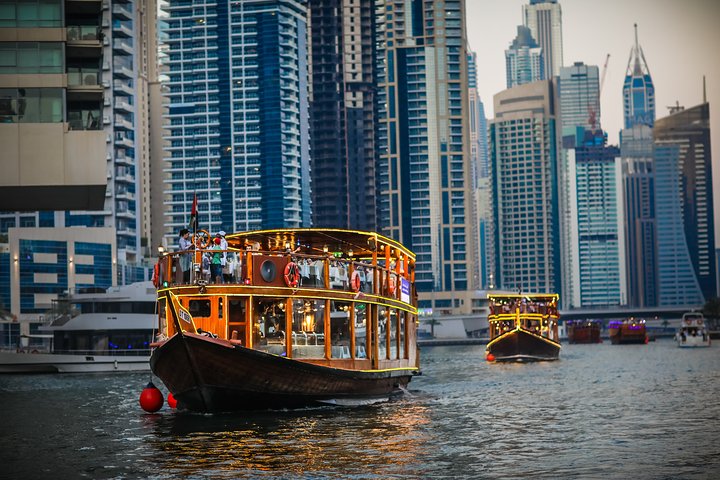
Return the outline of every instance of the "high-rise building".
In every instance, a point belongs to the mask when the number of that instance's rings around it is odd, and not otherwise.
[[[657,305],[657,266],[655,196],[655,174],[652,130],[648,125],[637,124],[620,132],[620,143],[623,175],[626,240],[626,252],[628,292],[627,305],[633,307],[651,307]]]
[[[489,287],[489,276],[494,270],[494,253],[491,201],[491,190],[489,173],[488,152],[487,121],[482,100],[479,96],[477,88],[477,64],[475,52],[469,52],[468,57],[469,119],[470,149],[471,163],[474,170],[475,210],[477,214],[477,219],[478,271],[479,287],[485,289]]]
[[[378,47],[382,60],[381,87],[384,91],[380,99],[383,123],[380,135],[382,149],[378,166],[379,225],[383,233],[402,242],[417,254],[415,279],[418,292],[450,292],[475,290],[473,270],[477,262],[477,249],[473,233],[474,211],[473,184],[467,128],[468,106],[466,33],[464,19],[465,5],[463,0],[449,0],[442,2],[407,2],[403,0],[387,0],[378,11],[378,29],[382,34]]]
[[[39,30],[47,34],[54,30],[44,17],[56,8],[65,12],[64,26],[66,41],[59,57],[51,51],[38,56],[39,49],[55,48],[52,42],[35,42],[35,61],[48,76],[49,83],[42,79],[44,87],[53,83],[57,66],[48,65],[42,66],[42,62],[64,61],[63,70],[67,79],[64,104],[35,99],[29,105],[45,106],[66,123],[54,123],[42,118],[32,135],[22,134],[20,138],[34,139],[33,149],[16,142],[28,166],[34,163],[24,156],[31,152],[37,154],[47,147],[51,150],[43,154],[42,175],[51,178],[55,174],[48,174],[48,159],[64,158],[56,152],[66,152],[68,166],[79,160],[82,164],[58,176],[68,181],[81,180],[101,165],[102,177],[102,203],[92,205],[87,201],[95,197],[95,188],[89,188],[79,196],[70,192],[47,206],[38,205],[46,194],[34,194],[29,189],[22,195],[32,212],[0,212],[0,232],[15,227],[108,227],[114,229],[116,237],[114,257],[118,264],[118,281],[122,283],[145,279],[147,268],[139,265],[150,250],[142,249],[149,241],[151,224],[150,185],[149,83],[158,77],[154,72],[156,44],[155,25],[156,19],[155,0],[135,1],[114,0],[103,2],[48,2]],[[64,125],[65,130],[60,137],[48,130]],[[22,75],[23,81],[38,82],[27,75]],[[58,140],[38,143],[37,138]],[[75,144],[77,138],[84,138],[82,146]],[[25,15],[28,11],[18,8],[18,15]],[[14,43],[20,52],[26,47]],[[85,198],[84,203],[78,205],[77,198]],[[53,95],[43,88],[42,95]],[[49,198],[54,198],[52,192],[48,191]]]
[[[655,149],[655,195],[657,218],[657,246],[659,305],[700,305],[717,295],[717,280],[715,270],[715,253],[714,218],[709,113],[709,103],[704,103],[691,108],[678,110],[666,117],[657,120],[653,129]]]
[[[165,192],[166,213],[165,236],[175,244],[178,230],[187,226],[194,197],[198,199],[198,226],[211,232],[283,227],[309,227],[311,223],[310,174],[308,36],[306,0],[246,0],[239,2],[210,1],[199,4],[192,2],[171,2],[167,7],[168,100],[166,162],[168,174]]]
[[[102,68],[107,59],[104,54],[103,19],[107,17],[100,0],[93,2],[76,2],[60,0],[38,2],[2,1],[0,23],[0,146],[0,211],[7,212],[0,220],[0,232],[7,233],[9,227],[38,226],[37,210],[77,209],[98,210],[104,209],[108,169],[112,166],[106,159],[106,138],[103,113],[104,82],[108,79]],[[10,213],[16,211],[29,212],[20,214]]]
[[[568,229],[571,233],[572,241],[569,249],[576,255],[571,278],[565,277],[564,283],[573,283],[572,296],[566,297],[564,305],[569,308],[619,305],[623,304],[626,297],[626,277],[622,177],[620,154],[618,147],[606,145],[606,135],[600,130],[590,131],[586,129],[582,141],[567,149],[572,187],[569,203],[572,207],[571,224]]]
[[[493,188],[493,210],[495,229],[495,283],[497,288],[530,292],[561,292],[561,257],[559,212],[557,116],[556,110],[555,87],[552,81],[544,80],[502,91],[494,96],[495,117],[490,123],[490,152]]]
[[[584,141],[583,137],[585,128],[593,131],[600,126],[599,72],[598,66],[586,65],[582,62],[575,62],[572,66],[560,68],[558,83],[558,91],[563,138],[567,136],[577,136],[579,131],[578,145],[582,145]]]
[[[533,37],[542,49],[543,54],[545,78],[549,79],[554,76],[558,76],[563,65],[562,26],[562,14],[561,7],[557,0],[530,0],[529,5],[523,5],[523,21],[525,26],[529,28]]]
[[[545,78],[543,55],[542,49],[533,38],[529,28],[522,26],[517,26],[518,31],[517,35],[507,50],[505,50],[506,66],[506,80],[507,88],[511,88],[515,86],[534,82]]]
[[[654,86],[643,51],[638,42],[637,25],[635,23],[635,43],[631,51],[627,66],[623,89],[624,115],[624,128],[629,128],[635,125],[644,125],[652,127],[655,119],[655,95]]]
[[[375,156],[376,152],[376,60],[374,48],[375,32],[375,0],[318,0],[310,3],[312,89],[310,102],[311,110],[311,148],[313,225],[320,227],[353,228],[368,230],[376,230]]]

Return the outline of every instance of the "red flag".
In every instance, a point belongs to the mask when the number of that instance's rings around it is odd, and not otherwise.
[[[197,196],[195,193],[191,210],[191,215],[188,229],[193,232],[197,232],[198,203]]]

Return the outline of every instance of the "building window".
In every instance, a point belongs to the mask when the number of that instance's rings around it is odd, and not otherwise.
[[[63,44],[59,42],[0,42],[0,74],[31,74],[38,73],[47,74],[64,72],[63,55]]]
[[[20,88],[18,89],[0,89],[0,123],[57,123],[63,121],[63,91],[59,88]]]
[[[6,1],[0,2],[0,27],[18,27],[22,28],[35,27],[62,27],[62,0],[25,0],[21,1],[9,2]]]

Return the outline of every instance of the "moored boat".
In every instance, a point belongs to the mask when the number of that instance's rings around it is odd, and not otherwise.
[[[97,291],[81,289],[68,295],[60,296],[47,316],[47,324],[40,326],[36,333],[21,335],[19,345],[12,351],[0,351],[0,373],[78,373],[124,371],[149,371],[150,344],[156,331],[157,319],[156,307],[157,299],[156,289],[151,282],[141,282]]]
[[[711,343],[710,335],[706,327],[703,314],[700,312],[688,312],[683,315],[680,327],[675,337],[678,347],[684,348],[703,347],[709,347]]]
[[[414,254],[397,242],[375,233],[334,229],[281,229],[237,233],[226,236],[228,251],[239,258],[237,273],[228,283],[208,284],[203,275],[200,259],[207,244],[201,240],[194,255],[193,274],[187,284],[177,272],[179,253],[169,254],[161,259],[161,287],[158,292],[160,337],[150,359],[151,368],[177,400],[179,408],[199,412],[213,412],[327,405],[356,405],[385,400],[404,391],[413,376],[419,373],[419,357],[416,343],[417,303],[414,288]]]
[[[587,319],[585,320],[571,320],[566,322],[566,327],[568,342],[572,344],[583,344],[600,343],[602,342],[601,333],[602,324],[600,320]]]
[[[647,334],[645,320],[632,317],[627,319],[610,321],[608,325],[609,335],[612,344],[646,344],[650,340]]]
[[[557,305],[559,296],[555,294],[488,294],[490,312],[488,318],[490,334],[490,340],[486,348],[487,359],[491,361],[515,361],[519,362],[530,361],[556,360],[559,358],[560,346],[558,331],[558,322],[559,316]]]

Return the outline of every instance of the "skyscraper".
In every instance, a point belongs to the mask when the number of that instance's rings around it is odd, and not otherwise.
[[[571,224],[568,229],[571,233],[572,241],[568,248],[578,255],[573,265],[572,278],[563,279],[574,284],[572,297],[565,300],[565,307],[583,307],[621,305],[626,297],[625,235],[623,209],[622,175],[619,148],[606,145],[606,136],[602,130],[586,130],[582,141],[567,150],[572,188],[569,202],[572,207]]]
[[[384,124],[380,132],[382,144],[388,146],[381,154],[379,165],[379,224],[382,232],[410,247],[417,255],[415,279],[418,292],[471,290],[475,288],[472,271],[476,261],[477,249],[473,235],[473,184],[467,132],[467,58],[463,0],[450,0],[443,2],[407,2],[403,0],[386,1],[383,9],[378,10],[379,31],[384,32],[378,46],[382,56],[382,87],[384,91],[380,100]]]
[[[652,127],[655,119],[655,95],[653,82],[641,47],[638,42],[637,25],[635,23],[635,43],[631,51],[627,66],[623,89],[624,115],[624,127],[629,128],[638,124]]]
[[[548,80],[553,76],[558,76],[563,63],[562,28],[562,14],[561,7],[557,0],[530,0],[529,5],[523,5],[523,17],[524,25],[529,28],[534,38],[542,49],[544,60],[544,71]]]
[[[375,154],[376,150],[376,73],[374,49],[375,31],[375,2],[371,0],[319,0],[310,2],[312,70],[311,116],[312,126],[311,148],[313,225],[318,227],[353,228],[368,230],[376,230]]]
[[[58,51],[54,42],[35,42],[44,52],[41,59],[64,62],[67,79],[64,106],[60,103],[51,106],[54,90],[43,90],[43,96],[51,95],[41,102],[31,101],[30,105],[46,105],[68,128],[60,137],[50,131],[63,124],[41,120],[42,125],[30,138],[42,138],[50,141],[37,143],[31,150],[19,143],[23,163],[30,167],[34,162],[29,158],[34,154],[41,154],[42,175],[47,178],[58,177],[82,184],[100,168],[102,185],[75,192],[68,190],[58,199],[50,188],[34,194],[30,189],[17,197],[25,199],[23,209],[44,210],[24,213],[0,212],[0,232],[13,226],[62,228],[67,227],[109,227],[115,230],[117,251],[112,253],[118,264],[119,282],[143,280],[147,269],[135,267],[148,252],[143,250],[144,241],[150,238],[150,175],[148,83],[157,78],[154,55],[157,43],[154,28],[156,18],[155,1],[134,1],[116,0],[112,2],[88,2],[80,6],[77,2],[50,1],[42,12],[43,17],[56,9],[65,13],[66,44]],[[64,159],[56,152],[65,152],[68,171],[60,175],[49,159]],[[51,86],[56,79],[56,65],[45,65],[40,73],[51,73],[41,83]],[[47,34],[50,20],[43,18],[41,30]],[[49,205],[40,205],[44,200],[52,199]]]
[[[598,66],[586,65],[582,62],[575,62],[572,66],[560,68],[558,90],[563,137],[576,135],[580,126],[580,135],[578,145],[583,143],[584,129],[594,130],[600,126],[599,71]]]
[[[648,307],[657,305],[657,264],[655,208],[655,172],[652,130],[648,125],[638,124],[621,131],[620,138],[624,188],[627,267],[628,293],[627,304],[632,307]]]
[[[470,146],[471,162],[474,170],[475,208],[477,215],[478,268],[479,288],[487,288],[490,283],[490,275],[494,270],[494,253],[492,216],[491,191],[488,156],[488,133],[484,105],[477,91],[477,73],[476,56],[475,52],[469,52],[468,57],[469,118]]]
[[[529,29],[523,26],[517,26],[518,33],[510,46],[505,52],[506,64],[506,83],[508,88],[544,79],[545,75],[542,49],[533,38]]]
[[[495,229],[496,283],[497,288],[535,292],[560,292],[562,287],[558,176],[558,153],[556,104],[553,81],[544,80],[506,90],[495,95],[494,100],[495,117],[490,123],[490,136],[493,191],[493,209]]]
[[[709,103],[705,103],[691,108],[677,111],[656,121],[653,131],[655,150],[655,195],[657,207],[658,278],[659,296],[658,301],[660,305],[698,305],[717,295],[717,279],[715,273],[715,248],[709,110]]]
[[[240,2],[171,2],[167,8],[168,58],[168,142],[166,158],[169,175],[165,190],[166,214],[165,235],[174,240],[179,230],[187,225],[194,196],[199,200],[199,227],[214,231],[246,230],[281,227],[307,227],[311,224],[307,20],[307,2],[303,0],[247,0]]]

